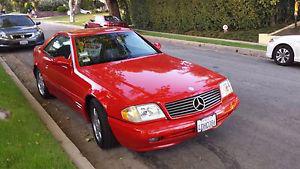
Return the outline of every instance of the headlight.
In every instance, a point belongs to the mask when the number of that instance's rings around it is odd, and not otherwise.
[[[0,32],[0,39],[8,39],[8,37],[4,32]]]
[[[41,35],[42,33],[42,31],[38,30],[38,31],[34,33],[35,38],[36,37]]]
[[[132,106],[125,109],[121,111],[122,118],[128,121],[133,122],[143,122],[157,119],[164,118],[165,118],[165,116],[163,112],[157,104],[155,104],[151,103],[151,104],[140,105],[136,106]]]
[[[221,97],[223,98],[227,96],[233,92],[233,90],[231,85],[228,79],[224,81],[219,84],[220,89],[221,93]]]

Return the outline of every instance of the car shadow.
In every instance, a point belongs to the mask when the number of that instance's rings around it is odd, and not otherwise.
[[[290,66],[292,67],[299,68],[300,70],[300,62],[295,62],[297,63],[294,63]]]
[[[21,47],[11,48],[13,47],[5,48],[0,48],[0,53],[8,54],[9,53],[14,52],[15,54],[15,52],[19,53],[33,51],[34,47],[35,46],[32,46],[28,47]]]

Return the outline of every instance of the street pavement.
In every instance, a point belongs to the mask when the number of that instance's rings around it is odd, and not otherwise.
[[[29,90],[37,99],[67,135],[96,168],[144,168],[181,169],[185,168],[222,169],[300,169],[300,103],[300,63],[289,67],[276,66],[272,61],[264,58],[242,55],[224,50],[214,50],[184,43],[159,40],[162,45],[162,51],[172,55],[203,66],[222,74],[229,78],[235,91],[238,95],[241,102],[239,107],[225,123],[215,130],[208,131],[195,138],[173,147],[156,151],[144,153],[136,153],[119,146],[111,150],[100,150],[92,138],[90,125],[81,118],[78,113],[74,112],[57,99],[45,100],[38,95],[32,73],[32,49],[14,49],[1,53],[9,65]],[[58,31],[72,29],[73,26],[55,25],[44,22],[41,26],[48,37]]]

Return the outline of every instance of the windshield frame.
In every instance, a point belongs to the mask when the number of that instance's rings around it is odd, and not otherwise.
[[[123,31],[124,30],[120,31],[108,32],[103,32],[95,34],[76,35],[73,35],[71,38],[71,47],[73,51],[72,54],[73,54],[75,63],[77,67],[87,67],[96,65],[107,64],[115,62],[121,62],[119,61],[138,59],[138,58],[147,57],[163,53],[163,52],[156,48],[153,44],[138,33],[132,30],[128,31]],[[123,33],[129,33],[132,32],[134,33],[150,46],[156,53],[145,55],[138,56],[121,60],[112,61],[108,62],[105,62],[88,65],[80,65],[79,60],[77,49],[76,40],[78,38],[85,37],[98,36],[98,35]]]
[[[0,29],[6,29],[16,27],[32,27],[36,25],[35,23],[29,16],[25,15],[0,15],[0,20],[2,20],[8,17],[22,17],[27,19],[33,24],[31,25],[17,25],[6,27],[0,26]]]

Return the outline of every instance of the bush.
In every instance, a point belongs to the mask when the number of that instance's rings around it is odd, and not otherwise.
[[[60,6],[58,7],[57,8],[57,12],[64,13],[68,11],[68,8],[65,6]]]
[[[181,33],[191,31],[214,30],[218,30],[222,31],[222,25],[227,24],[230,30],[245,30],[254,29],[271,25],[271,21],[282,22],[282,16],[293,15],[290,9],[286,5],[293,6],[293,0],[282,1],[276,0],[207,0],[187,0],[183,1],[173,0],[130,0],[129,3],[131,18],[133,23],[137,28],[160,31],[165,31],[177,33]]]
[[[38,10],[43,11],[53,11],[58,10],[56,9],[60,6],[63,6],[68,4],[68,0],[40,0],[39,5],[37,7]]]

